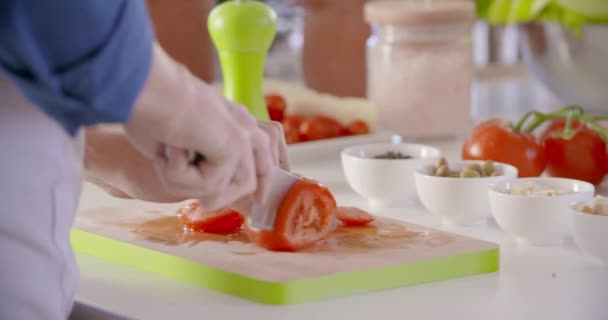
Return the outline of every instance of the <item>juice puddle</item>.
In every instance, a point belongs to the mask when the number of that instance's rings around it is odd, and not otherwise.
[[[398,223],[375,221],[372,225],[361,227],[347,227],[341,226],[337,228],[324,240],[303,251],[307,252],[350,251],[365,251],[384,248],[406,248],[413,245],[420,245],[428,247],[436,247],[445,245],[454,241],[455,237],[445,233],[414,230]],[[181,245],[193,246],[201,242],[212,241],[225,243],[236,241],[245,243],[249,242],[246,234],[243,230],[230,234],[211,234],[192,231],[184,227],[183,223],[176,217],[165,216],[141,222],[120,225],[124,227],[128,227],[136,234],[147,240],[172,246]],[[247,252],[232,252],[238,255],[253,255],[257,253],[245,251]]]
[[[148,220],[138,224],[132,224],[122,225],[132,228],[132,232],[150,241],[157,242],[172,246],[181,245],[187,245],[192,246],[205,241],[213,241],[226,243],[232,241],[248,242],[247,237],[244,231],[228,234],[215,234],[198,232],[187,229],[177,217],[166,216],[164,217]]]

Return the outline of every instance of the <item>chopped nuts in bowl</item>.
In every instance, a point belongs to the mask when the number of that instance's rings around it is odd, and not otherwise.
[[[596,196],[593,200],[575,203],[570,205],[570,229],[576,244],[583,251],[589,255],[601,260],[604,264],[608,264],[608,197]]]
[[[562,243],[567,235],[568,207],[571,203],[588,200],[592,198],[595,192],[595,187],[591,184],[580,180],[550,177],[534,177],[532,178],[520,178],[510,181],[504,181],[491,186],[489,192],[490,207],[495,220],[499,227],[507,233],[513,236],[519,245],[550,245]]]
[[[423,206],[430,212],[441,217],[444,224],[469,225],[486,220],[490,215],[487,191],[490,185],[505,180],[516,179],[518,172],[517,168],[509,164],[485,161],[467,160],[447,161],[442,157],[433,162],[428,162],[417,169],[414,175],[418,197]]]

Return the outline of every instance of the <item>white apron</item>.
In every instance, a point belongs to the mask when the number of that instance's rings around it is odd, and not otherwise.
[[[81,189],[83,137],[73,139],[55,122],[25,100],[12,84],[0,74],[0,319],[54,320],[67,318],[71,310],[78,282],[78,271],[69,241],[69,233],[75,213]]]

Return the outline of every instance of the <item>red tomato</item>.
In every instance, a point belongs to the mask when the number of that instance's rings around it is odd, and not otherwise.
[[[290,189],[278,208],[273,231],[260,230],[250,227],[246,228],[250,240],[260,246],[275,251],[295,251],[309,246],[325,238],[331,232],[336,206],[335,199],[328,189],[315,181],[305,179],[295,183]]]
[[[199,202],[195,201],[187,207],[179,209],[177,214],[180,219],[190,230],[202,232],[223,234],[230,233],[240,230],[242,228],[244,221],[244,217],[238,212],[228,209],[222,209],[215,211],[206,211],[201,208]]]
[[[597,133],[587,126],[574,121],[572,127],[577,133],[569,139],[565,139],[561,137],[562,133],[565,129],[566,119],[560,119],[552,122],[541,135],[541,140],[544,145],[547,157],[547,171],[550,176],[582,180],[596,185],[602,182],[604,176],[606,175],[608,166],[606,154],[606,143]]]
[[[489,160],[511,164],[517,168],[519,172],[519,177],[533,177],[541,175],[545,168],[546,164],[546,158],[544,148],[533,135],[516,133],[511,128],[508,123],[499,119],[491,119],[477,125],[465,141],[462,147],[462,158],[466,160]]]
[[[343,129],[344,134],[347,135],[360,135],[367,134],[371,131],[369,127],[364,121],[360,120],[356,120],[352,122],[349,125]]]
[[[289,115],[285,116],[282,122],[284,128],[290,127],[288,128],[294,128],[298,130],[303,120],[304,119],[300,116],[296,115]]]
[[[339,137],[341,133],[342,127],[336,120],[328,117],[322,116],[317,116],[312,118],[305,120],[301,123],[300,128],[301,139],[304,141],[311,141]]]
[[[286,103],[283,97],[279,95],[275,94],[269,94],[265,96],[265,101],[269,114],[271,120],[275,121],[282,122],[284,117],[286,107]]]
[[[303,120],[302,117],[295,115],[288,115],[290,116],[285,116],[282,122],[284,130],[285,138],[287,144],[297,143],[301,141],[300,136],[299,127]]]
[[[375,220],[375,217],[369,213],[358,208],[352,207],[337,207],[336,212],[335,211],[336,216],[344,225],[349,226],[362,226],[366,225]]]
[[[300,135],[298,129],[290,127],[284,127],[284,132],[285,140],[287,144],[292,144],[300,142]]]

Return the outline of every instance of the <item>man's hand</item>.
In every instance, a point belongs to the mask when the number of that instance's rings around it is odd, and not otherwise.
[[[189,199],[191,197],[177,196],[165,189],[164,184],[154,166],[154,161],[144,156],[132,145],[121,127],[98,126],[86,129],[85,177],[87,181],[96,185],[115,197],[127,199],[131,198],[151,202],[179,202]],[[266,121],[258,121],[256,125],[264,131],[271,142],[272,160],[274,165],[279,164],[282,169],[289,170],[289,165],[281,123]]]

